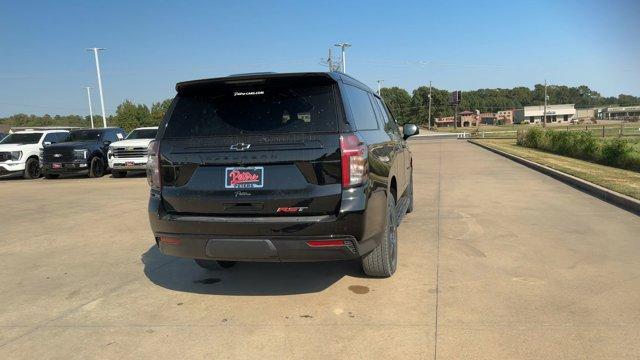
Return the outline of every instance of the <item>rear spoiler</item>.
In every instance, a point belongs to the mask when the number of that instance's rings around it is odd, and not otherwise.
[[[303,80],[307,81],[311,78],[317,78],[320,83],[334,83],[338,80],[340,75],[335,73],[319,72],[309,72],[307,73],[258,73],[234,75],[225,77],[214,78],[194,80],[182,82],[176,84],[176,92],[181,93],[191,90],[200,90],[207,88],[230,84],[253,84],[262,83],[271,80]]]

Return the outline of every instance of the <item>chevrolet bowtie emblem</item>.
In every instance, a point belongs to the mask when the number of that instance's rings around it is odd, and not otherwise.
[[[230,146],[230,150],[243,151],[248,150],[251,146],[251,144],[242,143],[238,143]]]

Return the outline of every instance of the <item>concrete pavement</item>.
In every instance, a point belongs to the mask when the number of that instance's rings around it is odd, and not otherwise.
[[[513,358],[638,358],[640,353],[640,223],[638,217],[474,145],[454,140],[412,141],[415,169],[416,207],[399,228],[399,268],[391,279],[365,279],[355,263],[279,264],[242,263],[229,270],[209,272],[198,268],[192,261],[163,256],[155,249],[146,218],[147,187],[145,178],[112,179],[0,180],[0,303],[0,358],[330,358],[480,359]]]

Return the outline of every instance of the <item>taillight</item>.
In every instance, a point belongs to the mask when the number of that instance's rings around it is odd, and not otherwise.
[[[146,167],[147,179],[150,187],[154,190],[161,190],[160,161],[160,156],[159,149],[160,145],[159,141],[154,140],[150,142],[147,149],[148,159]]]
[[[355,134],[342,134],[340,137],[341,157],[342,175],[342,187],[347,188],[361,185],[365,183],[367,179],[368,173],[367,148]]]

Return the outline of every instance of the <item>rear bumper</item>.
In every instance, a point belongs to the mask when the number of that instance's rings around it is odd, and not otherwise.
[[[149,214],[150,224],[159,247],[164,254],[182,257],[222,260],[255,261],[314,261],[355,259],[371,251],[379,244],[385,221],[386,203],[386,194],[382,191],[370,194],[368,201],[363,200],[365,196],[363,190],[351,189],[348,194],[343,194],[342,209],[338,215],[329,216],[267,217],[220,217],[175,215],[166,213],[159,195],[152,194],[149,203]],[[344,240],[343,246],[319,247],[310,246],[308,240]]]
[[[228,238],[220,238],[207,235],[188,235],[182,234],[179,238],[171,237],[161,234],[157,234],[161,237],[155,238],[162,253],[181,257],[239,261],[263,261],[267,262],[280,261],[292,262],[301,261],[313,261],[342,260],[359,258],[361,255],[354,238],[350,236],[335,236],[330,239],[342,241],[345,245],[339,246],[311,247],[307,241],[318,240],[318,237],[285,236],[281,237],[260,237],[248,238],[242,237]]]

